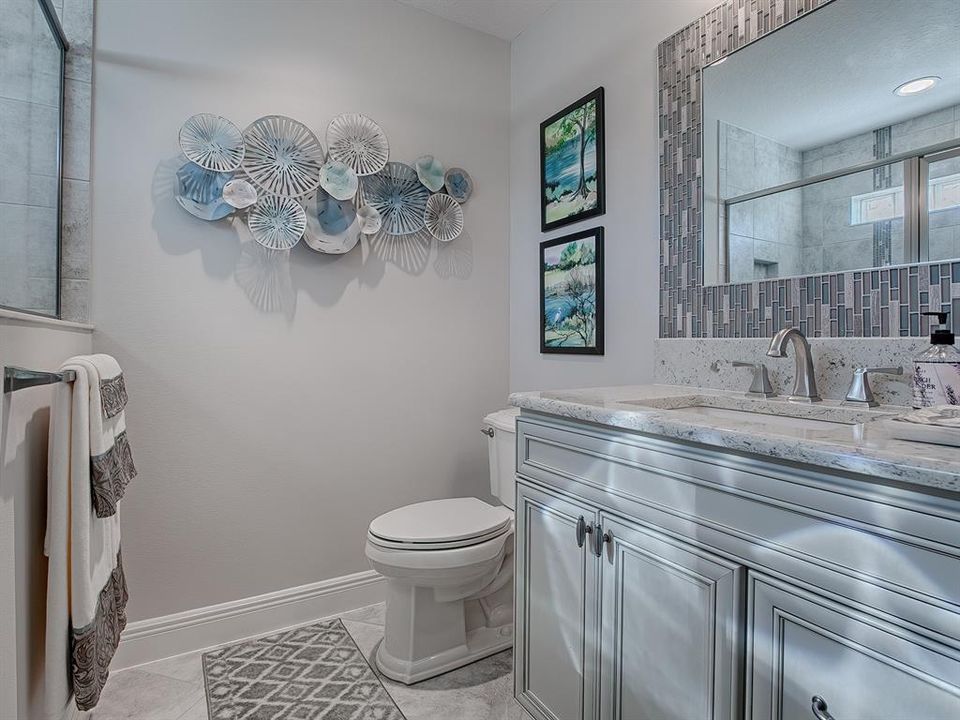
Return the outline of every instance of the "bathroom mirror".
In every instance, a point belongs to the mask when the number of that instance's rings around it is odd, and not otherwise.
[[[704,68],[702,75],[703,129],[703,280],[706,285],[838,272],[960,257],[960,14],[956,0],[834,0]]]
[[[60,232],[63,81],[67,43],[51,0],[4,0],[0,22],[0,45],[4,50],[0,70],[0,207],[0,307],[50,316],[59,316]]]

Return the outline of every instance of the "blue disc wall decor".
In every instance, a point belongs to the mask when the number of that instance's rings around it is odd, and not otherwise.
[[[281,115],[266,115],[251,122],[242,133],[231,121],[211,113],[199,113],[185,120],[178,137],[187,161],[176,173],[175,199],[192,216],[211,222],[236,216],[244,218],[256,242],[272,250],[291,250],[302,237],[312,250],[339,255],[354,248],[362,235],[404,236],[426,230],[441,242],[449,242],[463,231],[464,215],[459,205],[470,197],[475,185],[467,172],[457,166],[445,171],[443,162],[431,154],[420,155],[413,165],[389,160],[390,147],[385,133],[378,124],[360,113],[337,114],[327,125],[326,138],[329,154],[309,126]]]
[[[304,241],[311,249],[328,254],[342,254],[349,251],[358,243],[361,232],[357,218],[357,212],[351,200],[337,200],[322,189],[319,189],[305,200],[306,220],[306,229],[304,235]]]
[[[217,172],[203,168],[189,160],[176,172],[176,182],[175,197],[179,205],[193,216],[209,221],[220,220],[232,214],[236,209],[222,199],[223,187],[235,176],[234,172]]]
[[[447,170],[444,177],[444,185],[448,194],[461,204],[466,202],[471,196],[473,189],[473,182],[471,176],[461,168],[455,167]]]
[[[424,212],[431,192],[421,183],[416,172],[411,166],[397,162],[388,162],[386,166],[376,174],[362,178],[361,183],[364,203],[379,212],[383,230],[390,235],[407,235],[416,232],[424,227]]]
[[[297,244],[303,235],[306,227],[306,218],[304,208],[293,199],[272,195],[265,195],[254,205],[248,215],[247,222],[251,233],[256,241],[270,250],[288,250]]]

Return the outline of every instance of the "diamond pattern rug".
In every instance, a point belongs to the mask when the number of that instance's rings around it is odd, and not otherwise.
[[[220,648],[203,655],[203,672],[210,720],[406,720],[373,671],[340,620],[332,620],[294,629]]]

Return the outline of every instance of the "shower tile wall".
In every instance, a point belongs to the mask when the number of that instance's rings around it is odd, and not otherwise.
[[[873,271],[849,271],[703,288],[701,240],[703,183],[702,146],[701,68],[825,4],[831,0],[728,0],[663,42],[658,48],[661,152],[660,158],[661,222],[661,337],[767,337],[786,325],[798,324],[813,336],[920,336],[929,328],[920,312],[952,307],[954,327],[960,332],[960,262],[947,262]],[[940,123],[928,127],[918,119],[905,124],[902,140],[893,139],[892,153],[899,152],[910,135],[928,145],[951,125],[944,114]]]
[[[900,264],[904,255],[902,220],[854,225],[850,221],[851,197],[885,187],[899,186],[903,183],[902,164],[882,168],[890,173],[888,182],[878,182],[873,171],[860,173],[829,182],[805,187],[803,193],[804,274],[856,269],[863,266],[863,258],[872,258],[876,264]],[[948,108],[802,152],[802,175],[808,177],[903,152],[915,150],[941,142],[960,137],[960,105]],[[930,241],[930,257],[938,259],[960,258],[960,210],[949,210],[931,214]],[[875,246],[884,241],[884,233],[889,239],[889,245],[881,249]],[[886,233],[878,232],[883,225],[887,225]]]
[[[0,64],[0,183],[0,303],[48,314],[56,312],[57,253],[55,243],[57,219],[57,163],[55,147],[48,141],[57,135],[59,120],[59,53],[39,4],[34,0],[4,0],[0,5],[0,46],[3,60]]]
[[[795,275],[801,273],[801,191],[790,191],[730,206],[729,233],[730,278],[740,281]],[[718,133],[719,144],[719,190],[721,198],[730,198],[801,179],[801,152],[771,139],[722,121]]]
[[[0,280],[7,304],[47,314],[55,312],[57,257],[49,239],[55,236],[57,220],[55,166],[54,157],[36,144],[56,135],[59,80],[54,74],[35,72],[18,74],[25,64],[3,61],[8,54],[32,53],[34,67],[50,67],[47,56],[53,44],[37,42],[50,34],[38,4],[27,0],[0,0],[0,147],[4,158],[14,158],[16,162],[0,167],[0,224],[4,237],[0,245]],[[67,55],[64,86],[63,194],[61,272],[61,318],[83,322],[89,320],[89,270],[90,262],[89,177],[94,0],[52,0],[72,48]]]

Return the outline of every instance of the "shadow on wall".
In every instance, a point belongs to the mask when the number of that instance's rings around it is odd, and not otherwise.
[[[289,320],[295,318],[298,293],[303,289],[313,301],[322,306],[333,306],[353,282],[366,287],[375,287],[382,278],[389,262],[410,275],[420,275],[427,269],[433,245],[438,249],[432,270],[442,279],[465,279],[471,277],[473,266],[472,238],[466,230],[454,241],[447,243],[436,241],[425,229],[406,236],[393,236],[383,232],[361,238],[358,247],[340,256],[312,251],[302,242],[289,251],[270,251],[253,239],[244,221],[235,216],[223,221],[209,222],[194,218],[179,209],[175,199],[176,173],[187,159],[179,155],[160,163],[155,171],[152,192],[154,212],[152,225],[165,252],[172,255],[180,255],[200,250],[204,271],[212,277],[223,279],[232,277],[257,309],[265,313],[281,313]]]

